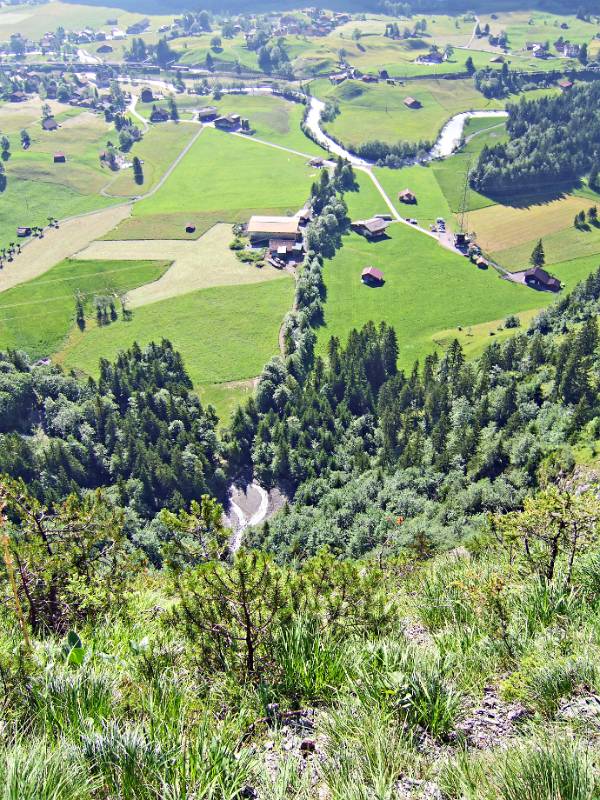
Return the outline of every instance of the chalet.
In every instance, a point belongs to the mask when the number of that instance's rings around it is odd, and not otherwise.
[[[566,41],[563,48],[563,53],[565,57],[572,58],[577,58],[580,53],[580,48],[579,44],[571,43]]]
[[[154,96],[151,88],[145,86],[140,93],[140,98],[142,102],[147,103],[153,102]]]
[[[53,117],[48,117],[42,121],[42,128],[46,131],[53,131],[58,128],[58,124]]]
[[[385,236],[385,232],[389,224],[389,221],[376,217],[366,220],[360,220],[351,223],[351,229],[361,235],[370,240],[375,240],[383,238]]]
[[[13,91],[9,96],[10,102],[22,102],[27,100],[27,94],[22,91]]]
[[[422,64],[440,64],[443,62],[444,58],[443,54],[436,50],[434,50],[425,55],[419,56],[416,60],[417,63]]]
[[[563,287],[558,279],[539,267],[534,267],[527,270],[524,275],[524,280],[527,285],[533,288],[540,290],[558,291]]]
[[[290,240],[294,242],[297,240],[300,228],[300,221],[299,217],[274,216],[252,216],[246,226],[246,231],[252,243],[264,242],[274,240]]]
[[[311,159],[310,159],[308,163],[311,167],[321,168],[323,167],[325,163],[323,158],[319,157],[315,157]]]
[[[23,238],[27,237],[31,235],[32,231],[31,227],[27,226],[19,226],[17,229],[17,237],[22,238]]]
[[[207,122],[214,121],[218,116],[218,112],[217,107],[209,106],[199,109],[198,114],[198,120],[201,122]]]
[[[66,157],[65,153],[61,152],[55,152],[53,156],[53,162],[56,163],[65,163],[66,161]]]
[[[370,286],[382,286],[384,282],[384,276],[383,272],[372,266],[364,268],[361,274],[361,278],[363,283]]]
[[[562,91],[567,91],[572,88],[574,84],[571,80],[567,79],[563,79],[558,82],[558,85]]]
[[[416,204],[417,200],[416,195],[409,189],[407,188],[398,193],[398,200],[403,203],[408,204]]]
[[[241,119],[240,115],[236,114],[230,114],[225,116],[217,117],[214,121],[214,126],[222,130],[231,131],[237,130],[241,124]]]
[[[103,54],[112,53],[113,51],[113,47],[106,43],[101,45],[96,49],[96,53]]]
[[[191,222],[187,222],[185,226],[185,232],[189,234],[191,234],[195,232],[196,231],[196,227],[195,223]]]
[[[165,109],[154,106],[150,115],[150,122],[156,123],[165,122],[169,120],[169,113]]]
[[[533,54],[535,58],[542,59],[546,59],[550,56],[549,55],[548,51],[544,48],[540,47],[535,47],[533,51]]]
[[[422,107],[422,105],[420,101],[410,96],[409,96],[404,99],[404,104],[407,108],[414,109],[418,109]]]
[[[148,18],[144,18],[126,28],[126,33],[132,35],[138,35],[146,30],[150,25],[150,21]]]

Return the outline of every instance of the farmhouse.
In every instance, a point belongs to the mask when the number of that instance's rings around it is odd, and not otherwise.
[[[252,243],[274,240],[275,239],[296,241],[298,237],[300,225],[299,217],[271,216],[252,216],[247,224],[246,231]]]
[[[422,107],[422,105],[420,101],[408,95],[403,101],[405,106],[411,109],[418,109]]]
[[[416,195],[409,189],[407,188],[399,192],[398,196],[398,200],[403,203],[408,204],[415,204],[417,201]]]
[[[352,230],[370,240],[379,239],[383,237],[389,224],[389,221],[376,217],[366,220],[359,220],[351,223],[351,228]]]
[[[66,155],[62,152],[55,152],[53,158],[53,162],[56,163],[65,163],[66,161]]]
[[[311,159],[310,159],[308,163],[310,167],[322,168],[324,165],[324,159],[320,157],[315,157]]]
[[[46,131],[53,131],[58,128],[58,124],[53,117],[48,117],[42,121],[42,128]]]
[[[218,115],[218,111],[216,107],[212,106],[201,108],[198,112],[198,120],[201,122],[208,122],[212,121],[216,119]]]
[[[31,232],[31,227],[27,226],[19,226],[17,229],[17,237],[22,238],[30,236],[32,231]]]
[[[222,130],[233,131],[240,127],[241,121],[240,115],[236,114],[230,114],[225,116],[217,117],[214,122],[215,126],[216,127]]]
[[[145,103],[149,103],[154,100],[154,96],[151,88],[145,86],[140,93],[140,97],[141,101]]]
[[[151,122],[155,123],[164,122],[169,119],[169,113],[164,109],[153,106],[152,113],[151,111],[150,118]]]
[[[367,285],[372,286],[379,286],[383,285],[384,281],[384,276],[383,272],[372,266],[364,268],[361,275],[362,282]]]
[[[561,288],[561,284],[558,279],[539,267],[534,267],[526,271],[524,275],[524,280],[527,285],[533,288],[538,289],[554,291],[559,291]]]
[[[113,52],[113,48],[111,45],[107,44],[103,44],[97,48],[96,51],[97,53],[102,54],[112,53]]]

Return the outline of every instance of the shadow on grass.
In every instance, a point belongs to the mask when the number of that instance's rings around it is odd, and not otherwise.
[[[509,194],[508,192],[488,192],[480,194],[495,203],[503,206],[521,209],[529,208],[533,206],[538,206],[545,205],[558,200],[564,199],[576,190],[581,188],[583,184],[579,179],[546,187],[538,187],[530,190],[516,191]]]

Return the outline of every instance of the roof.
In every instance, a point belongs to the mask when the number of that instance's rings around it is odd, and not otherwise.
[[[252,216],[247,225],[247,233],[297,234],[299,227],[299,217],[265,216]]]
[[[410,189],[406,188],[399,192],[399,197],[408,196],[415,197],[415,195]]]
[[[403,101],[405,105],[420,105],[420,101],[419,101],[411,96],[407,96]]]
[[[547,285],[560,286],[560,281],[540,267],[533,267],[525,271],[525,279],[530,278],[534,278],[538,282]]]
[[[574,85],[572,81],[567,79],[563,79],[565,80],[561,80],[558,82],[558,86],[562,88],[570,88]]]
[[[379,281],[383,281],[384,277],[383,272],[373,266],[369,266],[362,270],[362,278],[369,277]]]
[[[42,125],[43,128],[47,130],[52,130],[56,129],[58,126],[56,120],[52,117],[43,120]]]
[[[376,233],[385,231],[389,224],[389,222],[380,218],[376,217],[368,220],[360,220],[353,223],[352,224],[357,227],[363,227],[370,233]]]
[[[65,153],[63,152],[58,151],[54,153],[54,158],[65,158]]]

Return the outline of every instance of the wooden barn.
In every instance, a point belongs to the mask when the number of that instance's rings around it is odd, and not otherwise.
[[[165,122],[169,120],[169,113],[164,109],[154,106],[150,115],[150,122],[156,123]]]
[[[352,230],[370,240],[375,240],[383,238],[390,221],[375,217],[368,220],[359,220],[351,223],[351,228]]]
[[[370,286],[382,286],[384,283],[384,275],[382,271],[372,266],[364,268],[361,275],[361,279],[364,284]]]
[[[48,117],[42,121],[42,128],[46,131],[54,131],[58,129],[58,124],[53,117]]]
[[[290,240],[294,242],[298,239],[300,228],[300,221],[299,217],[263,216],[256,215],[251,217],[246,227],[246,232],[253,244],[275,240]]]
[[[419,109],[423,106],[420,101],[410,96],[409,96],[404,99],[404,104],[407,108],[414,109]]]
[[[32,232],[31,227],[27,226],[19,226],[17,229],[17,237],[22,238],[24,238],[30,236]]]
[[[410,189],[406,188],[398,193],[398,200],[403,203],[408,204],[416,204],[417,198],[415,194],[414,194]]]
[[[218,117],[218,109],[213,106],[210,106],[199,109],[198,114],[198,120],[203,123],[213,121]]]
[[[236,114],[229,114],[221,117],[217,117],[214,122],[215,127],[222,130],[231,131],[236,130],[240,127],[241,123],[241,119],[240,115]]]
[[[66,156],[64,152],[55,152],[53,156],[53,162],[56,163],[65,163],[66,161]]]
[[[185,232],[189,234],[193,234],[196,230],[196,226],[195,223],[191,222],[187,222],[185,226]]]
[[[533,267],[525,272],[524,277],[525,283],[531,287],[540,290],[547,290],[555,292],[559,291],[562,287],[561,282],[555,277],[550,274],[540,267]]]
[[[148,87],[144,87],[140,94],[140,98],[142,102],[147,103],[153,102],[154,98],[152,89]]]

